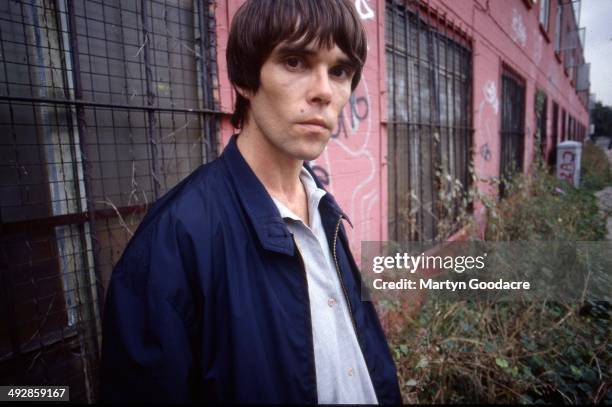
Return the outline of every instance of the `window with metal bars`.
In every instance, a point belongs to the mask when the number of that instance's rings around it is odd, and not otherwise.
[[[508,68],[504,66],[501,81],[502,81],[501,98],[501,130],[500,135],[501,139],[500,162],[500,196],[504,196],[507,189],[507,181],[515,175],[523,170],[524,141],[525,135],[525,84],[523,80]]]
[[[553,102],[552,111],[552,132],[551,136],[552,140],[552,148],[548,156],[548,162],[550,167],[555,168],[556,164],[556,149],[559,142],[559,107],[557,103]]]
[[[535,99],[534,103],[536,118],[536,123],[537,139],[539,139],[540,156],[544,159],[545,157],[547,146],[547,110],[548,106],[547,97],[546,93],[542,90],[538,90],[535,94]]]
[[[200,165],[216,155],[216,73],[213,2],[209,0],[24,0],[0,2],[0,218],[1,224],[0,291],[0,384],[21,384],[70,385],[71,401],[94,401],[97,381],[97,360],[100,348],[100,316],[105,284],[125,246],[150,204]]]
[[[566,131],[567,125],[567,117],[566,112],[563,108],[562,110],[561,119],[561,131],[560,135],[561,137],[561,141],[564,141],[568,139],[567,136],[567,129]]]
[[[420,241],[429,241],[444,238],[461,227],[459,214],[468,208],[467,191],[470,184],[469,166],[471,159],[472,128],[470,111],[471,99],[471,50],[468,42],[446,28],[447,24],[420,10],[417,2],[402,4],[386,1],[386,52],[388,103],[388,187],[389,239]]]

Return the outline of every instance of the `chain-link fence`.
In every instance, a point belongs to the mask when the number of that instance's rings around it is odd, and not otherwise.
[[[217,146],[216,72],[214,22],[214,5],[211,0],[9,0],[0,2],[0,222],[1,231],[0,284],[0,384],[70,385],[71,401],[95,401],[98,384],[98,363],[101,337],[100,320],[105,288],[113,267],[149,205],[197,167],[215,157]]]

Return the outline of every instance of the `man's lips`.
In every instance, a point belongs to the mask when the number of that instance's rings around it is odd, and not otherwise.
[[[326,129],[324,130],[329,130],[329,126],[328,125],[324,120],[320,119],[311,119],[313,120],[302,121],[304,122],[299,122],[298,124],[306,127],[309,128],[317,130]]]

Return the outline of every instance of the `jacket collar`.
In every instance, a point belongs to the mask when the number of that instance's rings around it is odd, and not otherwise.
[[[294,248],[292,237],[272,199],[261,182],[244,159],[237,147],[236,140],[237,136],[233,135],[220,157],[228,170],[233,184],[243,207],[256,232],[261,244],[265,249],[293,256]],[[327,193],[322,197],[320,204],[337,216],[343,217],[350,222],[331,194]],[[314,179],[317,187],[324,189],[321,183],[307,163],[303,164]],[[327,211],[321,211],[322,218]]]
[[[321,199],[321,204],[327,207],[331,210],[336,214],[346,219],[352,229],[353,225],[349,218],[339,206],[336,201],[334,197],[325,189],[323,185],[307,162],[304,162],[304,167],[312,176],[318,188],[320,188],[326,191],[326,193]]]

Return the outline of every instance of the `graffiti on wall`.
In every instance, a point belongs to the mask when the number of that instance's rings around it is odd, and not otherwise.
[[[535,45],[533,59],[536,65],[540,64],[541,60],[542,60],[543,44],[542,36],[538,35],[538,29],[534,29],[534,38],[537,38]]]
[[[564,151],[561,155],[561,160],[558,166],[558,178],[565,180],[572,184],[574,183],[574,180],[576,168],[575,162],[576,158],[574,151]]]
[[[483,144],[480,149],[480,154],[483,158],[486,161],[490,161],[491,157],[491,151],[489,147],[488,143]]]
[[[350,124],[350,133],[354,134],[356,131],[360,123],[368,117],[369,113],[369,103],[367,98],[363,96],[357,96],[353,93],[349,98],[348,109],[344,109],[340,114],[337,127],[332,133],[331,137],[336,138],[342,135],[346,138],[350,135],[347,131],[347,124]],[[348,110],[347,115],[345,115],[345,110]]]
[[[317,177],[325,187],[328,187],[330,182],[329,175],[327,171],[324,167],[315,164],[310,167],[311,168]]]
[[[478,140],[482,140],[483,144],[478,149],[480,156],[487,162],[491,161],[492,155],[491,149],[489,142],[495,139],[496,134],[495,130],[497,121],[497,116],[499,112],[499,101],[496,83],[494,80],[486,80],[482,88],[483,98],[479,105],[476,115],[476,129],[482,133]],[[477,172],[481,171],[485,172],[482,168],[476,167]]]
[[[497,95],[496,83],[492,80],[488,80],[485,84],[483,88],[484,99],[481,103],[486,103],[490,104],[494,111],[497,116],[499,107],[499,103]]]
[[[511,26],[512,30],[511,35],[512,39],[523,47],[525,47],[527,42],[527,33],[525,25],[522,16],[518,10],[515,7],[512,11],[512,21]]]

